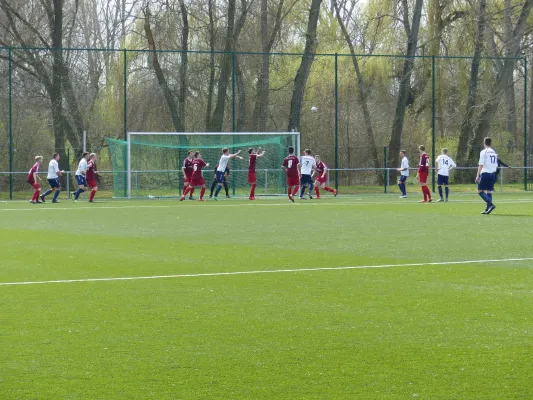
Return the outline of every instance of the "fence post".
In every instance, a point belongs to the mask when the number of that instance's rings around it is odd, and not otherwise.
[[[235,50],[232,50],[231,56],[232,70],[232,127],[232,132],[236,132],[236,122],[235,118],[236,114],[235,108],[236,102],[235,92],[236,80],[235,71],[236,61],[236,57]],[[236,190],[235,183],[235,179],[232,179],[232,195],[235,196]],[[234,142],[234,136],[232,136],[232,145]],[[232,161],[232,168],[236,164]],[[232,146],[232,151],[234,154],[235,150]]]
[[[12,51],[11,46],[8,50],[8,115],[9,123],[8,121],[9,137],[9,195],[9,199],[12,200],[13,198],[13,133],[12,102]]]
[[[435,131],[435,105],[436,101],[435,96],[435,57],[433,54],[431,59],[432,65],[432,150],[431,161],[434,165],[435,159],[435,136],[436,138]],[[432,192],[435,193],[435,169],[431,167],[432,175]]]
[[[268,193],[268,171],[269,170],[265,169],[265,186],[264,184],[265,191],[265,195],[269,194]]]
[[[527,170],[528,162],[528,136],[527,127],[528,123],[527,118],[528,120],[527,111],[527,92],[528,88],[527,84],[528,76],[528,71],[527,58],[524,58],[524,119],[523,124],[524,122],[523,135],[523,154],[524,176],[524,190],[527,191],[528,189],[528,168]],[[530,99],[531,102],[533,99]]]
[[[67,198],[69,199],[71,198],[70,187],[71,172],[70,153],[70,148],[67,148],[67,179],[66,183],[67,189]]]
[[[383,173],[384,183],[384,193],[387,193],[387,190],[389,178],[389,174],[387,166],[387,147],[384,147],[383,149],[384,161],[384,169]]]
[[[339,183],[338,182],[338,170],[339,166],[338,159],[338,53],[335,53],[334,63],[335,69],[334,73],[335,81],[334,93],[335,105],[335,121],[334,125],[335,135],[335,189],[338,190]]]
[[[128,129],[127,118],[128,120],[127,111],[127,50],[125,47],[123,50],[123,131],[124,141],[128,140]],[[128,164],[130,160],[126,157],[124,157],[124,197],[128,197],[128,187],[127,172],[129,167]]]

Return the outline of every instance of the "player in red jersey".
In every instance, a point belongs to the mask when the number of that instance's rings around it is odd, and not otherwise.
[[[421,145],[419,147],[420,155],[420,159],[417,177],[418,180],[421,185],[421,188],[424,196],[424,200],[419,201],[422,203],[432,202],[431,192],[427,186],[427,181],[429,170],[430,162],[429,155],[425,151],[425,146]]]
[[[336,198],[337,194],[337,190],[330,188],[326,186],[327,178],[327,167],[324,162],[320,160],[320,156],[316,154],[315,158],[316,162],[316,166],[315,170],[313,174],[314,176],[316,173],[316,179],[314,184],[315,188],[316,198],[320,200],[320,192],[319,187],[329,192],[333,193]]]
[[[183,178],[183,194],[187,188],[188,187],[189,187],[193,171],[193,160],[194,160],[193,156],[194,152],[192,151],[188,151],[187,154],[187,158],[185,158],[183,164],[182,168]],[[194,190],[194,188],[192,188],[189,193],[189,200],[191,200],[194,198],[192,197]]]
[[[294,202],[293,196],[298,193],[300,180],[300,167],[299,158],[294,155],[294,147],[290,146],[288,149],[289,154],[284,160],[282,165],[282,169],[286,172],[288,191],[288,196],[290,201]]]
[[[189,186],[186,188],[183,194],[180,199],[180,201],[185,200],[186,195],[197,186],[201,186],[201,189],[199,201],[204,201],[203,197],[206,190],[205,181],[202,175],[202,168],[209,167],[209,163],[205,163],[201,156],[201,152],[194,152],[194,159],[192,165],[193,170]]]
[[[249,157],[248,180],[248,182],[251,186],[249,200],[255,200],[255,189],[257,185],[256,172],[256,164],[257,158],[262,157],[265,153],[265,151],[261,151],[261,147],[260,146],[256,152],[253,148],[248,149]]]
[[[39,196],[41,188],[37,181],[42,179],[38,175],[39,168],[43,158],[42,156],[35,156],[35,163],[30,170],[28,174],[27,181],[35,190],[33,195],[29,203],[36,204],[40,203]]]
[[[87,185],[90,190],[89,202],[94,202],[95,195],[98,190],[96,178],[96,175],[98,175],[96,163],[97,158],[95,153],[91,153],[89,157],[87,165],[87,169],[85,177],[86,177]]]

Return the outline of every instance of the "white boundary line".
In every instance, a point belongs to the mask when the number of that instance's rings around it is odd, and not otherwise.
[[[195,277],[204,277],[223,276],[246,275],[281,273],[312,272],[315,271],[335,271],[361,269],[371,269],[401,267],[435,266],[448,265],[474,264],[487,263],[517,262],[524,261],[533,261],[533,257],[529,258],[514,258],[500,259],[472,260],[437,262],[414,263],[398,264],[366,265],[358,266],[330,267],[266,270],[238,271],[230,272],[219,272],[191,274],[157,275],[151,276],[123,277],[97,278],[59,280],[35,281],[0,282],[0,286],[14,286],[44,284],[65,283],[99,282],[118,281],[126,281],[180,278]]]

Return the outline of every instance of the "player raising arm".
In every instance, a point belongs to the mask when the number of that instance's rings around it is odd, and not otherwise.
[[[226,198],[230,198],[229,193],[229,189],[227,180],[231,172],[228,166],[227,165],[224,175],[224,180],[223,184],[226,195]],[[216,172],[218,168],[218,164],[217,164],[214,169],[214,175],[212,183],[210,190],[210,193],[209,198],[211,199],[213,196],[214,191],[217,185]]]
[[[91,190],[90,195],[89,202],[94,202],[94,198],[98,188],[97,186],[96,175],[98,175],[96,164],[96,153],[91,153],[88,161],[86,174],[86,178],[87,184],[90,190]]]
[[[419,202],[422,203],[432,202],[431,194],[427,185],[427,181],[429,170],[430,163],[429,156],[425,151],[425,146],[421,145],[419,147],[420,155],[420,159],[418,171],[417,176],[418,180],[421,185],[421,188],[425,199]]]
[[[49,163],[47,179],[51,188],[44,193],[44,194],[40,196],[42,202],[45,202],[45,197],[51,193],[55,192],[51,203],[59,203],[59,200],[57,200],[61,190],[61,186],[59,177],[66,172],[59,169],[58,162],[60,158],[59,153],[54,153],[52,159]]]
[[[316,166],[313,175],[317,174],[316,175],[315,183],[314,184],[316,196],[317,199],[320,199],[320,192],[319,187],[329,192],[333,193],[336,198],[337,194],[337,190],[330,188],[326,186],[327,178],[327,167],[324,162],[320,160],[320,155],[315,155]]]
[[[498,155],[491,147],[492,140],[488,137],[484,139],[484,150],[481,151],[476,179],[476,183],[478,183],[478,194],[487,204],[486,208],[481,214],[490,214],[496,207],[492,201],[492,193],[494,190],[494,185],[496,177],[496,173],[498,166]]]
[[[249,158],[248,177],[248,182],[251,186],[249,200],[255,200],[255,189],[257,185],[256,172],[256,164],[257,158],[261,157],[266,153],[262,150],[260,146],[256,152],[253,148],[248,149]]]
[[[183,192],[184,194],[186,188],[189,187],[193,170],[193,160],[194,160],[193,156],[194,152],[189,150],[187,153],[187,157],[184,159],[182,168],[183,178]],[[194,191],[194,187],[189,193],[189,200],[193,200],[192,196]]]
[[[201,156],[201,152],[194,152],[193,168],[193,172],[191,176],[190,184],[185,190],[183,194],[180,199],[180,201],[185,200],[186,195],[197,186],[201,186],[201,189],[199,201],[204,201],[203,197],[205,193],[206,188],[204,179],[202,175],[202,169],[205,167],[209,167],[209,163],[205,163]]]
[[[301,179],[300,184],[301,188],[300,195],[300,199],[303,200],[305,199],[304,195],[306,186],[309,186],[309,197],[312,198],[311,194],[313,187],[313,183],[312,176],[316,167],[316,163],[315,159],[311,155],[311,150],[306,149],[302,158],[302,161],[299,167],[301,175]]]
[[[300,172],[299,167],[300,165],[298,157],[294,155],[294,146],[289,146],[288,151],[289,155],[285,158],[281,167],[286,174],[288,191],[288,196],[290,201],[294,203],[294,195],[298,192],[299,188]]]
[[[28,174],[27,181],[35,190],[33,195],[29,203],[35,204],[39,204],[39,196],[41,188],[37,181],[42,179],[38,175],[39,168],[43,158],[42,156],[36,156],[34,165],[31,168]]]
[[[437,181],[439,194],[440,198],[438,202],[448,201],[449,194],[449,190],[448,186],[449,182],[449,171],[457,166],[455,163],[447,154],[449,149],[442,149],[442,154],[437,157],[436,161],[436,166],[438,173]],[[445,186],[445,201],[443,198],[442,184]]]
[[[214,200],[218,200],[218,195],[224,183],[225,178],[225,174],[226,168],[230,159],[237,158],[242,160],[244,158],[238,155],[242,151],[240,150],[234,154],[230,154],[228,148],[222,148],[222,155],[219,161],[218,166],[216,170],[216,178],[218,186],[217,186],[214,197]]]

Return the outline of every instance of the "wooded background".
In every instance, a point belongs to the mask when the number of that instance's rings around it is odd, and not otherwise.
[[[55,149],[73,166],[81,154],[83,130],[88,133],[88,149],[101,152],[102,168],[110,165],[104,137],[123,138],[125,131],[302,131],[302,146],[322,155],[330,167],[347,168],[397,166],[399,148],[406,148],[413,157],[418,144],[426,144],[429,149],[447,147],[460,166],[475,165],[483,136],[492,135],[498,152],[506,162],[522,166],[533,138],[533,88],[527,75],[527,65],[532,59],[532,0],[271,0],[0,0],[0,95],[0,171],[27,171],[36,153],[48,158]],[[516,171],[516,180],[522,179],[521,171]]]

